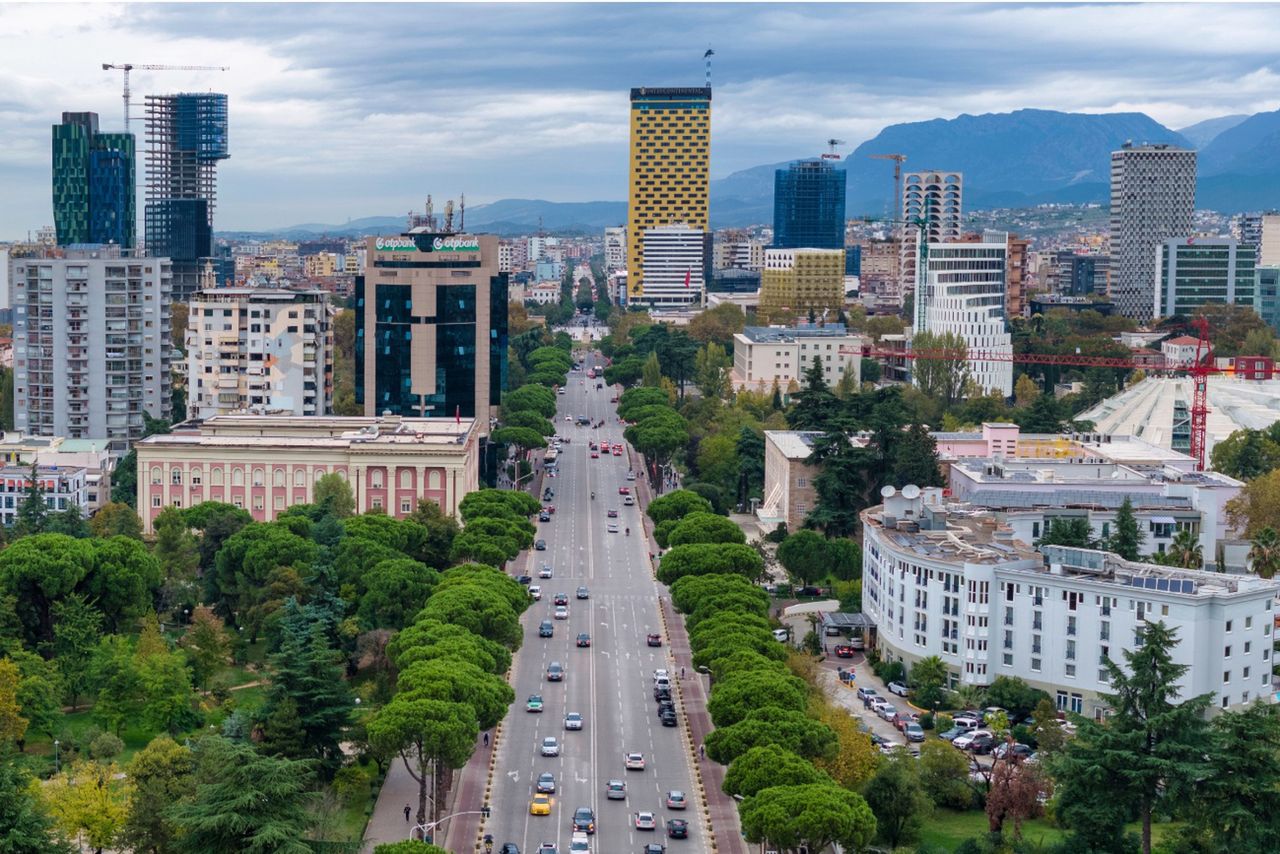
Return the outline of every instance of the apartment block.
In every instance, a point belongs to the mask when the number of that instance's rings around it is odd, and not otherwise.
[[[802,319],[812,315],[816,318],[830,316],[833,320],[844,305],[845,249],[784,249],[772,248],[765,250],[765,261],[761,276],[759,319],[765,323],[785,322],[792,319]]]
[[[731,372],[731,383],[734,389],[770,392],[775,382],[784,394],[793,383],[800,383],[805,372],[811,368],[815,357],[822,363],[827,384],[833,387],[847,375],[852,375],[857,386],[861,381],[861,351],[864,341],[859,335],[849,332],[843,324],[834,323],[826,325],[800,324],[794,327],[748,327],[734,335],[734,366]]]
[[[920,284],[918,266],[921,237],[928,243],[950,242],[960,239],[962,233],[963,197],[963,174],[956,172],[923,171],[903,173],[901,216],[906,222],[898,225],[901,237],[898,287],[896,297],[899,305],[906,294],[915,292]],[[917,221],[923,223],[923,228],[916,226]]]

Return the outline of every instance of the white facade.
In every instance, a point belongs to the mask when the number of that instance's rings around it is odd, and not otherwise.
[[[1261,216],[1259,249],[1257,265],[1271,267],[1280,266],[1280,213],[1274,212],[1269,212]]]
[[[963,338],[970,352],[979,351],[1012,359],[1012,345],[1005,318],[1006,269],[1007,242],[993,243],[930,243],[926,276],[915,303],[915,334],[925,331],[940,335],[950,332]],[[970,358],[967,363],[971,378],[983,391],[996,390],[1006,397],[1012,395],[1013,379],[1012,362]]]
[[[604,248],[606,272],[625,269],[626,265],[626,230],[624,226],[606,228],[604,235]]]
[[[861,349],[864,341],[859,335],[847,332],[843,324],[829,324],[821,327],[802,324],[795,327],[746,327],[743,332],[734,335],[734,366],[730,374],[733,389],[770,392],[775,381],[784,394],[792,381],[800,383],[805,371],[811,367],[815,355],[822,361],[825,381],[833,387],[847,374],[853,374],[855,384],[861,384]]]
[[[1155,299],[1153,291],[1157,273],[1154,250],[1164,240],[1194,234],[1193,220],[1196,172],[1196,152],[1166,145],[1127,145],[1111,154],[1110,244],[1111,266],[1111,297],[1120,313],[1139,320],[1151,319]]]
[[[88,473],[85,468],[64,466],[58,467],[38,465],[36,474],[41,487],[48,512],[62,512],[75,505],[86,515],[97,507],[91,506]],[[0,523],[8,529],[16,522],[18,509],[27,497],[31,484],[31,466],[6,466],[0,467]]]
[[[644,304],[653,307],[670,307],[692,304],[701,304],[704,290],[704,231],[685,225],[673,225],[646,230],[644,237],[643,268],[643,294],[629,298],[631,302]]]
[[[499,272],[512,272],[514,257],[514,247],[509,241],[500,241],[498,248],[499,266]]]
[[[15,428],[31,435],[107,439],[113,454],[124,454],[130,442],[143,436],[143,413],[167,421],[171,416],[170,337],[170,263],[168,259],[123,257],[116,246],[48,251],[52,257],[26,257],[10,259],[10,277],[14,322],[14,388]]]
[[[199,419],[242,412],[279,415],[326,415],[331,408],[333,352],[332,309],[326,292],[255,288],[224,288],[199,291],[191,301],[187,335],[188,417]]]
[[[1272,630],[1278,583],[1253,577],[1179,570],[1156,565],[1127,562],[1105,552],[1046,546],[1044,558],[1014,538],[1010,530],[979,514],[950,512],[941,502],[941,491],[906,487],[900,494],[886,486],[884,505],[863,510],[864,535],[863,610],[876,623],[879,648],[884,656],[910,664],[935,654],[948,666],[951,684],[988,685],[998,676],[1018,677],[1050,694],[1061,710],[1102,718],[1108,710],[1101,695],[1111,690],[1102,660],[1121,662],[1145,621],[1159,620],[1176,629],[1179,641],[1173,659],[1190,667],[1179,683],[1181,698],[1212,693],[1217,707],[1229,709],[1259,698],[1270,701]]]
[[[560,282],[556,281],[547,281],[538,283],[526,289],[523,300],[541,305],[552,304],[559,304],[562,295]]]
[[[920,231],[912,222],[919,220],[925,220],[925,240],[930,243],[956,241],[962,234],[963,184],[962,172],[905,172],[902,177],[902,217],[907,223],[897,225],[903,239],[899,247],[899,286],[895,301],[901,306],[904,294],[915,292],[920,283],[917,279]]]

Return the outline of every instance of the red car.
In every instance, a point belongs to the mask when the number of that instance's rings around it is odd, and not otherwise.
[[[619,495],[629,495],[630,491],[629,487],[625,486],[621,486],[623,487],[619,487]]]
[[[620,456],[624,453],[623,452],[620,448],[615,448],[612,452],[613,456]]]
[[[852,658],[854,655],[854,650],[852,646],[846,645],[839,645],[835,647],[834,654],[839,658]]]
[[[593,450],[589,456],[593,459],[599,459],[600,457],[599,453],[594,451]]]

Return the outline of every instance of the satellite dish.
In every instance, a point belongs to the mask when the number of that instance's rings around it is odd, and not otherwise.
[[[891,498],[896,494],[896,488],[890,485],[887,485],[881,488],[881,496],[886,499]]]
[[[920,495],[920,489],[917,485],[909,484],[902,489],[902,496],[907,499],[917,499]]]

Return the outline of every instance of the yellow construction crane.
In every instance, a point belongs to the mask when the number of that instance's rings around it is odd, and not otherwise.
[[[906,154],[894,153],[890,154],[875,154],[867,155],[872,159],[882,159],[894,161],[894,172],[895,220],[900,222],[903,218],[901,184],[901,164],[907,160]]]
[[[150,64],[134,64],[128,63],[114,64],[102,63],[102,70],[121,70],[123,74],[123,93],[124,127],[126,133],[130,131],[130,74],[132,70],[161,71],[228,71],[230,67],[214,66],[194,66]]]

